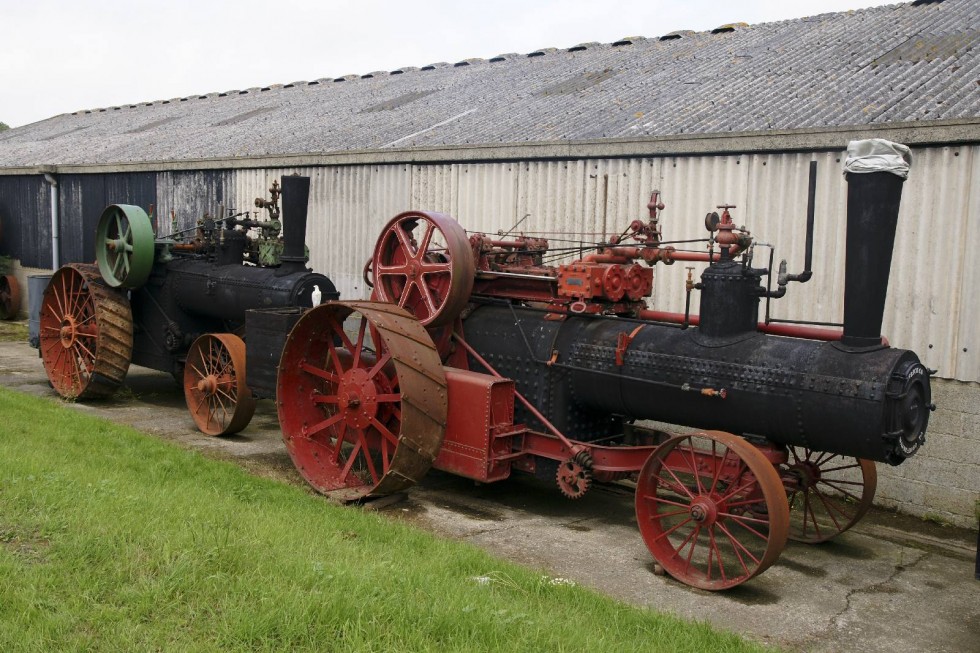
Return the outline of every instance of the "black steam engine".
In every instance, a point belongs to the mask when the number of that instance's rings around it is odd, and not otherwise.
[[[784,329],[798,338],[769,335],[759,329],[760,299],[781,297],[791,276],[783,272],[777,290],[767,289],[762,282],[770,270],[752,267],[750,258],[734,259],[731,250],[741,246],[727,210],[717,221],[719,251],[694,287],[702,292],[698,327],[685,328],[634,321],[625,316],[571,315],[560,321],[549,320],[535,309],[475,298],[477,307],[463,321],[468,343],[504,376],[511,377],[558,428],[581,440],[604,438],[623,430],[624,421],[649,419],[707,429],[721,429],[761,440],[898,465],[923,443],[930,402],[928,371],[913,352],[887,346],[880,335],[902,180],[893,174],[881,173],[880,179],[859,178],[850,187],[843,333],[832,342],[809,339],[807,329]],[[664,315],[640,309],[635,317],[662,320]],[[810,279],[810,261],[796,280]],[[536,423],[530,415],[518,415],[519,420]]]
[[[157,239],[150,218],[139,206],[111,205],[102,213],[97,234],[97,264],[71,264],[58,269],[46,289],[40,313],[40,352],[52,387],[65,398],[80,399],[108,396],[119,386],[131,363],[173,374],[184,386],[188,407],[201,431],[215,436],[237,432],[246,426],[255,410],[254,398],[274,395],[275,371],[287,326],[298,318],[301,308],[339,296],[329,278],[306,268],[305,236],[310,179],[286,175],[270,189],[271,198],[255,200],[256,211],[203,217],[194,228]],[[281,193],[286,222],[283,234],[279,203]]]
[[[410,486],[431,466],[485,483],[502,480],[519,470],[553,481],[569,499],[583,497],[595,481],[635,482],[637,519],[642,536],[659,565],[682,582],[708,589],[730,588],[760,573],[776,560],[788,537],[807,542],[823,542],[853,526],[870,507],[876,484],[875,461],[898,465],[922,445],[931,405],[929,374],[913,352],[890,347],[880,332],[903,178],[889,172],[849,173],[846,281],[843,331],[759,320],[760,302],[783,297],[789,283],[809,281],[816,169],[812,169],[805,271],[796,274],[753,265],[754,243],[749,232],[735,225],[728,205],[707,215],[708,251],[679,251],[662,239],[659,195],[651,197],[648,220],[638,220],[587,255],[559,266],[546,264],[553,253],[542,238],[467,234],[450,216],[410,211],[392,219],[379,238],[372,259],[374,302],[337,302],[310,310],[298,321],[282,354],[278,391],[279,415],[287,448],[301,474],[318,490],[346,499],[387,494]],[[701,315],[650,311],[644,300],[652,294],[654,264],[696,260],[709,264],[698,283],[688,273],[687,292],[701,291]],[[699,429],[674,434],[642,419]]]

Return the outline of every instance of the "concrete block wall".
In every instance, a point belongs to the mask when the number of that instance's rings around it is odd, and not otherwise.
[[[915,456],[897,467],[879,464],[876,504],[921,517],[939,520],[963,527],[977,527],[976,505],[980,497],[980,383],[964,382],[942,379],[932,379],[933,400],[938,406],[930,418],[926,443]]]

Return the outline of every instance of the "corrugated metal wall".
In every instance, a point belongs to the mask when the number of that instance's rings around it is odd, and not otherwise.
[[[526,215],[518,229],[547,235],[555,248],[596,240],[598,234],[622,231],[632,219],[644,217],[651,189],[660,189],[667,208],[661,215],[666,240],[704,238],[703,216],[720,204],[733,204],[736,223],[747,226],[759,241],[776,245],[776,262],[786,257],[791,272],[801,271],[804,262],[805,216],[809,161],[818,160],[814,276],[808,284],[792,284],[786,297],[771,304],[773,318],[838,322],[842,317],[846,187],[841,172],[842,152],[471,164],[352,166],[288,170],[313,177],[308,235],[313,265],[333,278],[343,296],[362,298],[368,294],[360,275],[382,225],[400,211],[417,208],[453,214],[469,231],[507,231]],[[980,284],[980,266],[966,249],[980,237],[980,165],[980,146],[915,149],[912,174],[905,187],[893,262],[888,304],[883,329],[894,345],[914,349],[943,378],[980,381],[980,344],[976,341],[980,309],[971,294]],[[248,206],[282,170],[245,170],[229,173],[224,193],[229,205]],[[679,265],[657,268],[654,305],[661,310],[683,311],[685,270]],[[755,264],[763,266],[769,252],[759,247]]]
[[[436,210],[454,215],[469,231],[508,231],[523,218],[519,230],[547,235],[555,249],[598,240],[600,235],[622,231],[635,218],[645,218],[650,191],[658,188],[667,207],[661,216],[664,236],[667,241],[704,238],[703,216],[720,204],[733,204],[736,223],[749,227],[758,241],[776,245],[776,261],[786,257],[791,273],[803,269],[808,162],[818,160],[814,276],[808,284],[792,284],[786,297],[772,303],[773,318],[839,322],[842,315],[846,188],[841,172],[843,152],[787,153],[587,160],[412,165],[408,164],[61,176],[63,260],[90,260],[95,224],[106,203],[123,202],[145,205],[156,201],[161,231],[167,232],[172,211],[180,228],[189,228],[206,212],[216,215],[221,207],[253,211],[253,202],[282,174],[298,173],[312,177],[310,220],[306,232],[314,268],[329,275],[345,298],[364,298],[370,293],[361,279],[363,266],[383,225],[399,212],[410,209]],[[980,304],[972,299],[980,283],[980,267],[968,248],[980,238],[980,146],[915,149],[912,173],[904,189],[884,330],[894,345],[913,349],[944,378],[980,382],[980,345],[977,341]],[[48,190],[41,176],[0,177],[0,212],[6,220],[3,251],[11,251],[27,265],[44,265],[50,260]],[[663,310],[684,311],[684,265],[657,268],[653,306]],[[755,265],[764,265],[769,252],[759,247]]]
[[[112,204],[131,204],[146,208],[156,203],[156,173],[114,173],[89,175],[58,175],[60,227],[60,259],[62,263],[76,261],[92,261],[95,257],[95,239],[98,222],[105,207]]]
[[[10,256],[21,261],[24,266],[49,268],[51,264],[50,190],[42,175],[26,175],[22,176],[0,176],[0,254]]]

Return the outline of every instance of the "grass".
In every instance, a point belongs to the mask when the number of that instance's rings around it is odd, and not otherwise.
[[[0,596],[0,651],[274,651],[419,651],[440,650],[603,651],[608,650],[749,651],[762,649],[706,626],[632,607],[493,558],[472,546],[445,540],[361,510],[334,506],[300,488],[250,476],[233,464],[216,461],[44,399],[0,390]]]
[[[22,322],[0,321],[0,342],[26,342],[28,339],[28,326],[26,322]]]

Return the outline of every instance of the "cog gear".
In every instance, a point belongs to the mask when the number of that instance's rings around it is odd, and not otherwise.
[[[578,499],[585,495],[591,486],[592,478],[592,459],[586,450],[578,453],[572,458],[561,463],[558,468],[556,480],[559,489],[564,496],[571,499]]]

